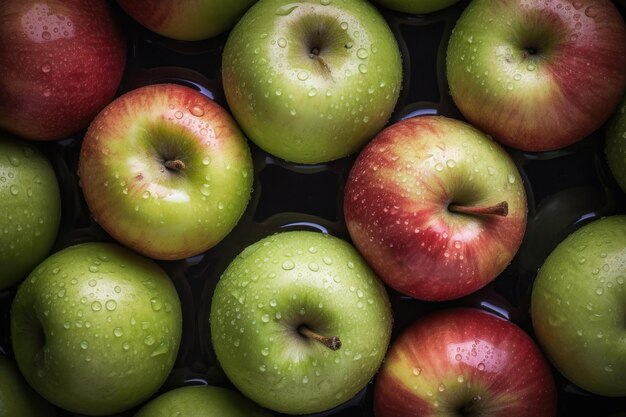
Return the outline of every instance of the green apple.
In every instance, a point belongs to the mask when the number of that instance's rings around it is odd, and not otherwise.
[[[499,0],[473,0],[467,6],[456,23],[448,44],[446,62],[446,73],[451,96],[461,112],[469,122],[508,146],[527,151],[540,152],[564,148],[584,139],[604,124],[620,101],[626,87],[626,56],[623,52],[626,41],[626,26],[620,13],[611,0],[557,0],[545,1]]]
[[[361,0],[307,0],[300,2],[285,0],[260,0],[248,10],[229,35],[224,50],[222,68],[224,91],[231,111],[248,137],[263,149],[273,155],[292,162],[312,164],[333,160],[355,152],[385,125],[398,99],[402,77],[401,55],[394,36],[383,17],[369,2]]]
[[[234,259],[220,279],[214,292],[210,314],[211,337],[216,355],[227,376],[242,393],[264,407],[287,414],[301,414],[318,412],[332,408],[350,399],[370,381],[380,366],[389,343],[392,320],[390,305],[385,288],[356,250],[344,240],[322,233],[306,231],[291,231],[271,235],[249,246]]]
[[[423,14],[430,13],[444,9],[458,2],[460,0],[375,0],[376,3],[395,11],[414,14]]]
[[[578,386],[598,395],[611,396],[626,396],[626,329],[623,324],[626,313],[626,215],[615,215],[596,220],[582,227],[563,240],[546,259],[537,276],[532,290],[531,309],[532,320],[537,339],[549,358],[563,375]]]
[[[61,201],[59,188],[54,170],[47,158],[33,145],[0,133],[0,264],[2,268],[0,275],[0,289],[4,289],[16,284],[25,278],[37,264],[46,257],[55,241],[59,227],[61,211]]]
[[[216,416],[225,417],[271,417],[271,414],[240,394],[232,390],[214,386],[186,386],[169,391],[157,397],[142,407],[134,417],[168,417],[177,416],[212,417]]]
[[[24,379],[16,365],[6,357],[0,356],[0,416],[5,417],[51,417],[56,416],[56,412],[52,406],[41,398],[38,394],[34,392]]]
[[[140,2],[132,0],[117,0],[118,5],[134,19],[147,28],[163,36],[178,40],[189,41],[202,40],[216,36],[231,28],[241,16],[256,0],[164,0],[149,2]]]
[[[173,260],[197,255],[216,245],[233,229],[244,212],[252,192],[253,170],[251,155],[245,138],[231,116],[219,105],[195,89],[175,84],[154,84],[135,89],[117,98],[94,119],[83,139],[79,160],[80,183],[89,209],[100,226],[121,243],[142,254],[155,259]]]
[[[11,324],[12,344],[18,366],[30,385],[47,400],[67,410],[88,415],[101,415],[112,414],[132,407],[147,399],[162,385],[172,368],[177,355],[182,330],[181,307],[176,290],[168,276],[156,263],[116,244],[106,243],[85,243],[69,247],[50,256],[35,269],[19,288],[11,308]]]
[[[616,110],[607,127],[606,134],[606,141],[605,152],[609,167],[618,184],[625,193],[626,191],[626,95],[621,104]]]

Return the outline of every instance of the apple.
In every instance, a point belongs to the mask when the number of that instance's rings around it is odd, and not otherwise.
[[[0,416],[13,417],[50,417],[57,416],[54,408],[35,393],[25,381],[16,365],[4,356],[0,356]]]
[[[626,24],[611,0],[556,0],[506,1],[473,0],[458,19],[448,44],[446,64],[446,73],[451,95],[459,109],[468,121],[506,145],[526,151],[539,152],[563,148],[585,138],[604,123],[618,104],[626,89],[626,55],[623,48],[626,43]]]
[[[89,208],[98,223],[115,239],[134,250],[152,258],[170,260],[197,255],[214,246],[232,230],[245,210],[252,191],[253,169],[250,151],[245,138],[231,116],[219,105],[196,90],[177,84],[154,84],[135,89],[117,98],[94,119],[83,140],[79,160],[79,172],[82,189]]]
[[[375,2],[385,7],[395,11],[413,14],[423,14],[430,13],[444,9],[458,2],[460,0],[417,0],[419,1],[411,0],[375,0]]]
[[[516,253],[524,236],[527,214],[526,196],[523,183],[517,168],[506,151],[483,133],[464,122],[442,116],[420,116],[399,121],[380,132],[360,154],[352,167],[345,185],[344,206],[345,221],[353,243],[385,283],[402,293],[418,299],[436,301],[455,299],[471,293],[491,282],[506,268]]]
[[[186,41],[195,41],[214,37],[232,28],[241,16],[256,0],[238,0],[229,2],[210,0],[187,0],[179,1],[169,0],[154,2],[139,2],[131,0],[116,0],[122,9],[143,26],[163,36],[177,40]]]
[[[19,287],[11,308],[11,327],[12,345],[17,364],[29,384],[41,395],[53,404],[70,411],[88,415],[109,415],[128,409],[148,399],[163,383],[173,368],[181,338],[182,316],[180,302],[175,288],[168,276],[156,263],[116,244],[108,243],[85,243],[72,246],[55,253],[42,262]]]
[[[94,116],[114,97],[124,71],[126,56],[126,43],[108,2],[103,0],[3,0],[0,4],[0,98],[0,127],[21,137],[34,140],[52,140],[66,137],[86,127]]]
[[[367,385],[381,364],[389,342],[392,322],[392,312],[385,288],[355,249],[345,241],[327,234],[310,231],[288,231],[268,236],[247,247],[231,262],[221,277],[213,294],[210,315],[211,340],[217,359],[228,378],[243,394],[262,406],[282,413],[297,414],[321,412],[346,402]]]
[[[571,382],[592,393],[605,396],[626,396],[626,346],[624,342],[626,335],[623,322],[626,311],[626,215],[614,215],[592,221],[579,228],[560,243],[548,256],[537,274],[532,290],[531,313],[533,326],[538,342],[557,369]]]
[[[59,227],[61,212],[61,200],[59,187],[53,167],[46,157],[33,145],[16,139],[4,133],[0,133],[0,263],[2,270],[0,277],[0,290],[8,288],[23,280],[31,271],[38,264],[47,256],[55,241]]]
[[[606,131],[606,139],[605,152],[609,168],[621,189],[626,193],[626,95],[612,117]]]
[[[166,417],[179,416],[212,417],[216,416],[225,417],[272,417],[271,413],[263,409],[239,393],[232,390],[214,386],[185,386],[167,392],[155,398],[142,407],[134,417]]]
[[[456,308],[443,310],[418,319],[393,342],[376,379],[374,395],[374,413],[376,417],[405,416],[432,417],[436,416],[493,417],[524,416],[551,417],[556,415],[557,396],[556,389],[548,363],[530,336],[513,323],[487,312],[472,308]]]
[[[222,79],[227,102],[234,116],[247,136],[261,148],[271,154],[288,161],[307,164],[326,162],[346,156],[356,151],[385,125],[393,110],[399,95],[402,77],[401,57],[396,39],[382,16],[369,2],[360,0],[308,0],[295,3],[288,0],[260,0],[248,10],[230,33],[224,48],[222,66]]]

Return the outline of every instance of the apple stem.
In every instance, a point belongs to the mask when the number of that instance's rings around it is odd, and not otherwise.
[[[338,350],[341,346],[341,340],[336,336],[322,336],[303,325],[298,328],[298,331],[303,335],[319,342],[326,346],[328,348],[334,351]]]
[[[504,201],[497,204],[490,206],[465,206],[456,204],[452,204],[449,206],[449,210],[456,213],[475,215],[496,215],[506,217],[508,214],[508,203]]]
[[[164,162],[164,166],[169,169],[179,171],[185,169],[186,166],[183,161],[176,159],[178,160],[169,160]]]
[[[312,48],[309,54],[309,58],[317,61],[325,72],[329,75],[330,75],[331,72],[330,68],[326,62],[323,58],[319,56],[320,51],[317,47],[313,47],[315,48]]]

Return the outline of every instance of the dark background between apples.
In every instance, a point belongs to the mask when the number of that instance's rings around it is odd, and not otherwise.
[[[207,320],[212,292],[221,273],[232,259],[246,246],[274,232],[288,230],[317,230],[350,240],[342,215],[343,187],[354,156],[326,164],[307,166],[287,163],[272,157],[251,144],[255,169],[254,192],[248,208],[236,228],[219,245],[202,255],[182,261],[160,262],[175,284],[183,304],[184,324],[183,338],[175,368],[160,392],[184,385],[205,383],[229,386],[211,351]],[[394,337],[417,318],[430,311],[453,306],[474,306],[507,317],[532,335],[529,307],[530,290],[537,270],[547,255],[565,236],[593,219],[612,214],[626,214],[626,195],[619,190],[607,167],[604,157],[604,126],[585,140],[563,150],[541,153],[526,153],[507,148],[520,170],[526,186],[529,215],[526,233],[522,246],[509,267],[491,284],[476,293],[455,301],[439,303],[421,302],[389,290],[394,312]],[[380,9],[397,37],[403,57],[404,73],[403,89],[391,121],[418,114],[437,114],[463,119],[448,94],[444,63],[447,41],[456,20],[469,1],[465,0],[448,9],[425,16],[411,16]],[[196,88],[226,107],[220,80],[220,59],[227,34],[202,42],[178,42],[159,37],[136,24],[114,6],[126,33],[128,44],[128,63],[119,93],[144,85],[161,82],[175,82]],[[71,137],[51,143],[38,144],[51,159],[60,182],[63,202],[61,228],[54,251],[79,242],[112,240],[91,218],[81,194],[76,173],[80,144],[84,131]],[[605,398],[589,394],[565,380],[554,370],[559,396],[559,416],[605,416],[618,411],[626,411],[626,398]],[[371,385],[345,404],[330,411],[315,415],[340,417],[371,416]],[[0,353],[12,356],[9,327],[9,309],[15,292],[15,288],[0,292]],[[119,416],[133,416],[136,408]],[[77,416],[61,410],[60,416]]]

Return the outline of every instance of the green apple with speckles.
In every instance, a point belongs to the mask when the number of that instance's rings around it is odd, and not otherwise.
[[[386,124],[396,104],[401,86],[402,70],[400,51],[395,38],[384,18],[369,2],[361,0],[307,0],[295,3],[288,0],[260,0],[249,9],[229,35],[224,50],[222,68],[224,91],[231,111],[248,137],[268,153],[289,161],[308,164],[327,162],[354,153]]]
[[[96,221],[116,240],[135,251],[155,259],[166,260],[181,259],[199,254],[215,246],[233,229],[243,214],[252,193],[253,168],[250,150],[243,134],[228,112],[218,104],[195,89],[175,84],[154,84],[135,89],[119,97],[107,106],[92,122],[82,142],[79,160],[80,182],[85,199]]]
[[[237,392],[229,389],[213,386],[185,386],[167,392],[155,398],[142,407],[134,417],[165,417],[180,416],[209,417],[273,417],[270,413]]]
[[[626,396],[626,329],[623,324],[626,313],[626,215],[615,215],[592,221],[578,229],[561,242],[546,259],[537,276],[532,290],[531,311],[533,326],[539,343],[558,370],[573,383],[597,395],[610,396]]]
[[[14,285],[26,278],[33,268],[47,256],[56,239],[59,227],[61,212],[61,199],[57,179],[51,163],[34,145],[16,139],[0,133],[0,264],[3,268],[0,272],[0,290]]]
[[[444,9],[458,2],[460,0],[375,0],[376,3],[395,11],[414,14],[421,14],[430,13]]]
[[[30,385],[42,396],[53,404],[76,413],[88,415],[109,415],[128,409],[146,400],[162,385],[174,365],[181,337],[182,323],[180,302],[175,288],[168,276],[155,262],[114,243],[84,243],[69,247],[53,254],[36,267],[19,288],[11,308],[11,326],[12,346],[19,369]]]
[[[7,417],[55,417],[56,413],[53,407],[34,392],[24,379],[16,365],[6,357],[0,356],[0,416]]]
[[[626,95],[619,106],[618,106],[607,127],[606,134],[606,139],[605,152],[609,167],[620,188],[626,193]]]
[[[346,402],[367,385],[381,364],[388,346],[392,323],[390,304],[385,288],[353,246],[341,239],[323,233],[307,231],[291,231],[271,235],[249,246],[234,259],[220,278],[213,296],[210,314],[211,337],[217,358],[228,378],[242,393],[264,407],[286,414],[304,414],[324,411]]]

